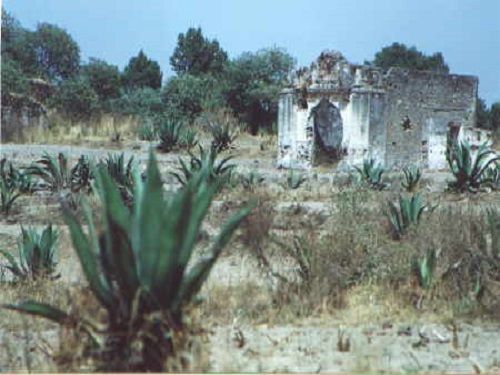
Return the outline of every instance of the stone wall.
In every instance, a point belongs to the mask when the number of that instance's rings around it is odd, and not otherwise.
[[[450,123],[465,128],[474,126],[478,82],[477,77],[442,74],[393,68],[386,72],[374,67],[349,64],[339,52],[323,52],[310,67],[298,70],[294,78],[293,85],[282,92],[280,97],[278,121],[279,143],[278,166],[288,168],[310,168],[316,163],[319,149],[336,137],[333,133],[342,135],[341,146],[332,153],[338,161],[337,168],[346,169],[361,163],[365,158],[374,158],[388,168],[416,164],[426,168],[440,169],[446,164],[445,155],[447,134]],[[320,103],[332,109],[332,113],[340,113],[341,119],[331,126],[331,134],[325,136],[324,123],[319,130],[317,115]],[[337,123],[342,123],[340,132]]]
[[[420,164],[424,167],[435,169],[442,168],[445,164],[446,136],[449,123],[458,124],[462,127],[469,127],[474,125],[478,82],[476,77],[432,73],[393,68],[389,70],[384,79],[386,86],[386,109],[384,119],[386,126],[386,143],[385,166],[390,167],[399,167],[412,163]]]

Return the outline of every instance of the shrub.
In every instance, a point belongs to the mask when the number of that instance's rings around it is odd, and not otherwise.
[[[59,276],[55,274],[56,263],[55,257],[57,241],[59,236],[57,230],[53,230],[50,224],[41,233],[32,228],[25,229],[21,227],[22,233],[18,242],[19,262],[16,261],[12,255],[5,251],[0,250],[0,252],[10,263],[5,267],[12,272],[14,276],[20,279],[30,279],[34,280],[42,278],[54,278]]]
[[[179,161],[181,165],[177,168],[178,172],[171,172],[170,174],[176,178],[178,182],[186,186],[190,179],[205,167],[209,171],[209,175],[208,179],[210,182],[214,182],[222,184],[229,181],[233,170],[235,166],[234,164],[227,164],[232,158],[232,156],[224,158],[217,163],[218,152],[212,148],[207,152],[199,145],[199,157],[189,152],[190,158],[189,164],[181,159]]]
[[[126,91],[122,91],[119,98],[110,100],[110,107],[113,112],[125,115],[133,115],[146,118],[162,113],[164,110],[164,105],[162,102],[159,90],[156,90],[149,87],[145,87]]]
[[[374,190],[383,190],[387,186],[382,180],[382,176],[385,171],[385,169],[373,159],[364,159],[362,167],[354,167],[359,174],[361,180]]]
[[[172,115],[175,120],[191,123],[204,111],[220,107],[224,105],[224,99],[221,92],[221,88],[224,84],[222,80],[218,79],[209,75],[198,76],[194,76],[190,74],[185,74],[173,77],[167,81],[162,90],[161,96],[167,112]]]
[[[449,190],[463,192],[467,191],[474,192],[478,190],[483,182],[483,178],[486,170],[490,164],[500,160],[500,156],[495,156],[495,152],[487,147],[486,143],[481,145],[474,156],[470,145],[466,142],[461,142],[454,145],[451,151],[447,153],[447,161],[451,172],[455,180],[448,183]]]
[[[410,199],[403,196],[399,196],[399,206],[392,202],[388,202],[388,211],[385,213],[388,217],[394,234],[396,238],[401,238],[407,231],[410,226],[419,223],[422,213],[426,210],[427,206],[423,204],[422,200],[419,194],[414,194]]]
[[[31,301],[5,307],[46,318],[87,333],[92,338],[93,350],[86,353],[95,358],[98,371],[164,371],[177,350],[181,335],[186,334],[182,311],[191,303],[206,279],[212,267],[234,231],[251,210],[247,206],[230,218],[223,226],[206,256],[188,268],[202,221],[207,213],[211,202],[219,187],[208,182],[211,173],[205,166],[190,180],[188,184],[169,199],[164,197],[157,162],[151,152],[148,164],[146,182],[137,181],[140,186],[134,196],[134,209],[132,216],[120,198],[119,189],[105,170],[99,169],[97,181],[103,203],[104,226],[101,234],[97,234],[89,207],[84,209],[88,230],[87,235],[75,216],[68,209],[64,210],[65,221],[69,227],[73,244],[93,293],[107,314],[106,322],[98,326],[89,320],[75,317],[57,308]]]
[[[404,180],[401,184],[404,189],[408,192],[412,193],[416,191],[418,187],[420,179],[421,179],[421,172],[420,168],[417,167],[419,166],[411,166],[403,168]]]

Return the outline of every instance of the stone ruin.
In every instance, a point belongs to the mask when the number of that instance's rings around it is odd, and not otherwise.
[[[280,93],[278,119],[278,167],[306,169],[323,162],[335,164],[340,171],[361,164],[364,159],[373,158],[388,168],[401,167],[411,164],[430,169],[446,168],[446,149],[450,139],[468,138],[474,133],[473,141],[481,142],[486,139],[485,133],[474,128],[478,83],[478,77],[394,68],[385,71],[378,67],[351,64],[337,51],[324,51],[310,67],[297,70],[292,77],[292,84]]]

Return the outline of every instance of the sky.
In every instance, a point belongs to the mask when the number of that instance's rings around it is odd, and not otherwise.
[[[3,7],[19,20],[24,27],[34,29],[39,22],[54,23],[68,31],[80,46],[83,62],[90,57],[101,58],[122,68],[141,48],[149,56],[160,63],[165,79],[173,74],[169,65],[169,59],[175,47],[178,35],[191,27],[201,27],[205,36],[217,39],[232,59],[245,51],[255,51],[261,48],[276,46],[284,48],[297,59],[298,65],[308,65],[325,49],[339,50],[351,62],[360,63],[371,59],[382,47],[398,42],[413,46],[425,53],[442,52],[452,73],[479,76],[479,95],[489,104],[500,100],[500,0],[229,0],[3,0]]]

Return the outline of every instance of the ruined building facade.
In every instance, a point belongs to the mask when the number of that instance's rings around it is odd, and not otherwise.
[[[458,137],[474,127],[478,84],[477,77],[392,68],[387,71],[374,67],[349,64],[339,52],[323,52],[311,67],[298,70],[293,77],[293,84],[280,93],[278,120],[279,143],[278,166],[286,168],[309,168],[323,160],[332,161],[340,170],[362,163],[363,159],[374,158],[388,168],[417,164],[423,168],[438,169],[446,167],[445,151],[450,137]]]

